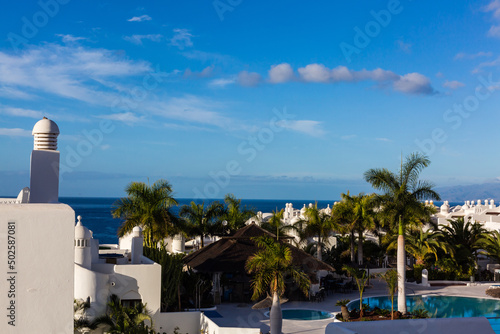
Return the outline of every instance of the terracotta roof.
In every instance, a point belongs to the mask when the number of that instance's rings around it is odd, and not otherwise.
[[[225,237],[220,240],[186,256],[184,260],[187,266],[201,272],[245,272],[245,264],[248,258],[253,255],[259,250],[252,238],[265,235],[275,238],[275,235],[252,223],[240,229],[232,236]],[[297,267],[301,267],[305,272],[313,272],[317,270],[321,270],[334,271],[334,268],[296,247],[289,245],[292,252],[293,262]]]

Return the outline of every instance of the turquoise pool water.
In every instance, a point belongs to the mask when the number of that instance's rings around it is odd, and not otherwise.
[[[466,297],[446,296],[423,295],[421,296],[407,296],[407,308],[409,313],[417,309],[426,309],[429,313],[431,317],[440,318],[469,317],[484,317],[493,318],[500,317],[500,301],[491,299]],[[363,303],[368,304],[371,308],[376,307],[387,309],[391,309],[391,303],[388,297],[375,297],[363,298]],[[348,306],[350,309],[359,307],[359,300],[351,302]],[[397,297],[394,301],[395,310],[397,308]]]
[[[282,315],[283,319],[294,320],[317,320],[328,319],[333,317],[332,313],[323,311],[307,309],[282,309]],[[269,318],[269,311],[264,314]]]

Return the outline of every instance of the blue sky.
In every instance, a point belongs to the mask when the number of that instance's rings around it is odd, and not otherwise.
[[[221,197],[230,191],[240,198],[338,199],[341,192],[372,191],[362,178],[368,168],[385,167],[396,171],[401,156],[418,150],[428,155],[433,163],[422,175],[439,186],[490,182],[498,178],[499,107],[500,97],[500,1],[382,1],[350,2],[316,1],[312,3],[293,1],[125,1],[115,2],[44,0],[6,4],[0,16],[0,144],[2,148],[0,194],[13,195],[29,183],[29,155],[32,148],[31,128],[44,115],[57,122],[61,130],[59,145],[62,167],[61,194],[68,196],[121,196],[127,183],[135,181],[153,182],[161,177],[171,181],[177,197]]]

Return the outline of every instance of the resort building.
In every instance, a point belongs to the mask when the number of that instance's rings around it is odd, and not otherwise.
[[[462,218],[466,221],[476,222],[480,222],[486,230],[500,230],[500,206],[496,206],[493,199],[487,199],[483,201],[479,200],[465,201],[463,205],[459,205],[451,207],[448,201],[444,201],[440,208],[435,207],[438,211],[432,218],[433,222],[440,224],[448,224],[448,220],[452,220]],[[427,205],[433,205],[433,203],[429,202],[425,201]]]

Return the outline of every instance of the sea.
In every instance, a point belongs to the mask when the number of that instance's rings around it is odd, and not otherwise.
[[[122,220],[112,217],[112,212],[114,204],[119,198],[85,197],[61,197],[59,202],[67,204],[73,208],[76,216],[81,215],[83,225],[90,229],[93,233],[94,238],[99,239],[100,244],[114,244],[118,243],[117,231],[119,226],[122,224]],[[299,209],[310,203],[317,203],[319,209],[325,208],[329,205],[332,206],[335,200],[328,201],[324,200],[315,201],[313,200],[281,200],[241,199],[241,206],[255,211],[270,212],[285,208],[286,203],[292,203],[295,209]],[[190,204],[195,199],[183,198],[177,198],[179,205],[173,208],[173,212],[177,213],[181,206]],[[207,199],[204,203],[209,203],[216,200],[224,201],[220,199]],[[460,205],[464,203],[450,202],[450,206]],[[440,206],[443,202],[436,202],[433,204]]]

